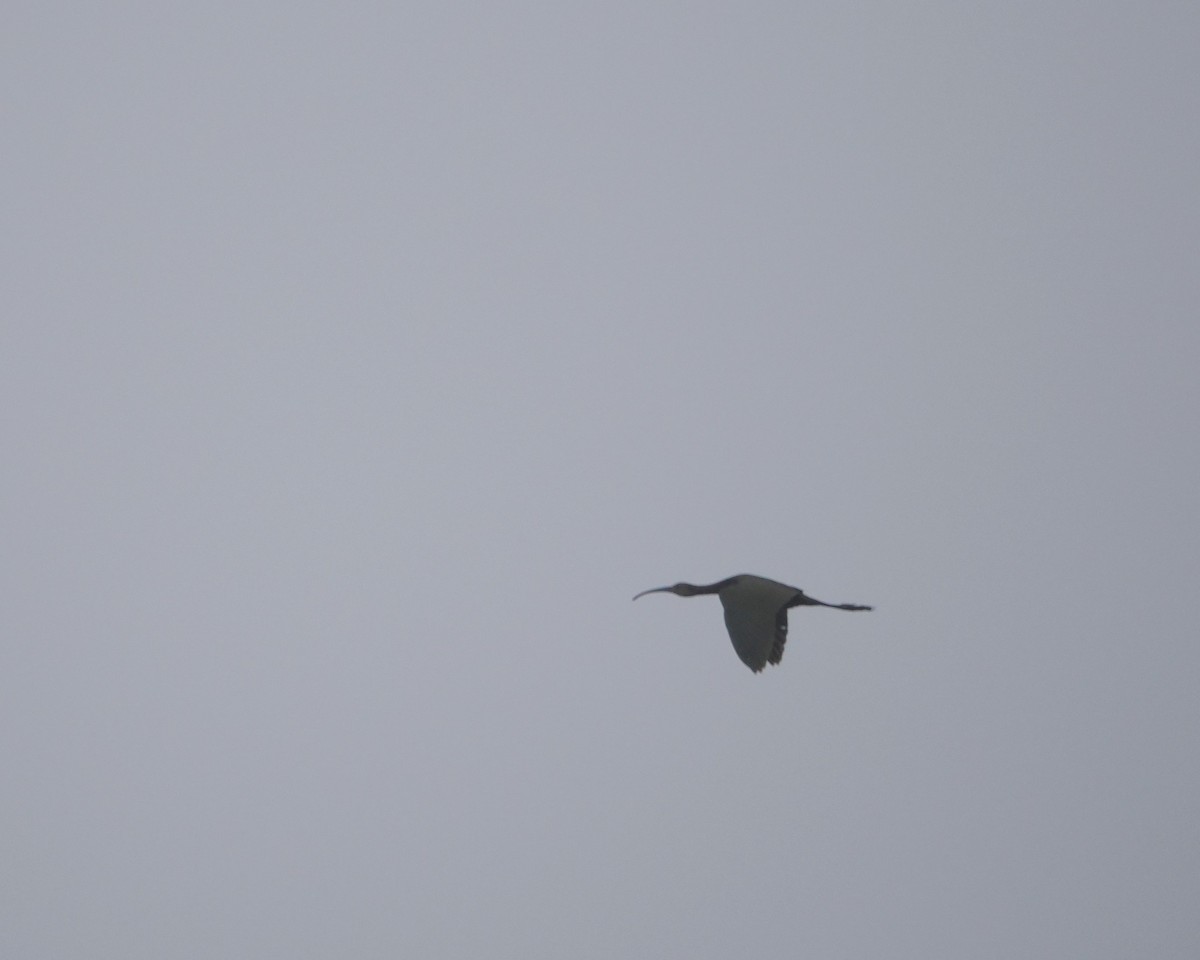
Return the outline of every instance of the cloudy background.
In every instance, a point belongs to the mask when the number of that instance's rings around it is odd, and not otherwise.
[[[11,4],[1,42],[4,103],[0,677],[0,954],[15,958],[831,958],[1194,957],[1200,934],[1200,625],[1195,607],[1200,558],[1199,12],[1189,3],[406,2],[399,3]],[[796,610],[783,665],[754,676],[733,655],[715,598],[629,597],[643,588],[740,572],[777,577],[832,602],[875,603],[873,614]]]

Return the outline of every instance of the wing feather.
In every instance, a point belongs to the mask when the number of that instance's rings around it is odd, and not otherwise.
[[[776,615],[774,641],[771,652],[768,658],[768,662],[776,665],[780,663],[783,655],[788,633],[788,608],[785,606],[780,608]]]

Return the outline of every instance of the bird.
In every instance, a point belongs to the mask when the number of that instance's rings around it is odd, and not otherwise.
[[[667,592],[683,597],[718,594],[723,607],[726,626],[737,655],[748,668],[756,673],[761,672],[767,664],[778,665],[782,658],[788,630],[787,610],[792,607],[814,605],[853,611],[870,611],[872,606],[852,604],[830,604],[808,596],[798,588],[756,575],[741,574],[707,585],[696,585],[683,582],[640,592],[633,599],[655,592]]]

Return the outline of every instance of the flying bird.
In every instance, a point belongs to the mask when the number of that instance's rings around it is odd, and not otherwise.
[[[709,585],[677,584],[644,591],[632,599],[656,592],[667,592],[683,597],[717,594],[723,606],[726,626],[737,655],[755,673],[762,671],[766,664],[778,664],[782,659],[788,631],[787,610],[792,607],[814,605],[852,611],[873,610],[871,606],[848,604],[831,604],[809,597],[800,589],[755,575],[741,574]]]

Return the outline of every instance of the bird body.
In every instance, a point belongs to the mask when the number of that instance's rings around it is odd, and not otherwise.
[[[753,672],[760,672],[768,664],[778,664],[782,659],[788,631],[787,610],[795,606],[816,605],[845,610],[872,610],[870,606],[847,604],[829,604],[807,596],[802,590],[770,579],[748,574],[740,574],[709,585],[696,585],[685,583],[644,591],[633,598],[656,592],[668,592],[685,597],[717,593],[723,607],[726,626],[737,655]]]

